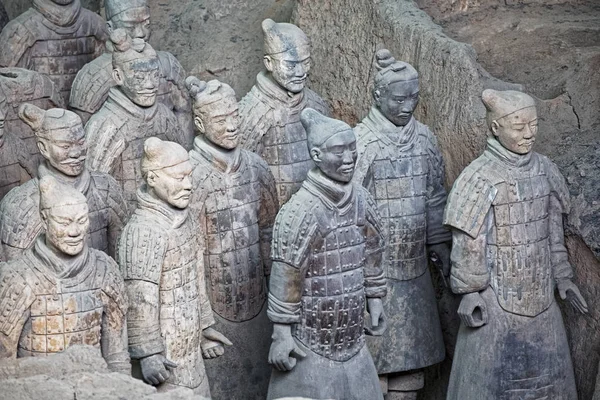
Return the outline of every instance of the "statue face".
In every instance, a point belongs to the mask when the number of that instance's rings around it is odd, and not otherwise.
[[[491,129],[493,134],[502,145],[504,147],[510,151],[519,154],[528,154],[532,149],[538,129],[537,112],[535,107],[528,107],[501,118],[497,121],[493,121]]]
[[[351,181],[354,173],[355,164],[357,159],[356,141],[354,133],[351,129],[338,133],[331,137],[322,145],[318,148],[312,148],[311,153],[313,159],[318,167],[325,175],[334,180],[346,183]]]
[[[113,77],[123,93],[134,103],[142,107],[149,107],[155,104],[156,100],[160,74],[158,60],[154,59],[145,60],[141,59],[133,62],[129,62],[116,68],[113,72]]]
[[[305,88],[306,80],[311,66],[310,49],[306,46],[302,46],[294,50],[274,56],[265,56],[264,61],[266,68],[271,73],[274,80],[283,88],[292,93],[299,93]]]
[[[375,102],[377,107],[388,120],[397,126],[404,126],[409,122],[418,103],[419,99],[419,87],[418,80],[393,82],[386,87],[375,91]]]
[[[204,109],[202,113],[202,118],[196,117],[195,120],[197,127],[200,123],[199,130],[204,133],[206,139],[218,146],[230,150],[236,148],[239,143],[239,133],[238,104],[235,97],[227,97],[222,100],[212,104]]]
[[[44,222],[46,230],[46,240],[62,253],[73,256],[79,254],[83,250],[89,226],[88,208],[87,204],[76,204],[78,205],[61,206],[53,207],[42,212],[42,218]]]
[[[192,165],[188,160],[174,166],[155,171],[149,171],[147,183],[153,190],[156,196],[163,201],[176,208],[185,209],[189,204],[192,191],[192,180],[191,176],[193,169]]]
[[[51,139],[38,139],[38,147],[42,155],[49,163],[53,167],[65,175],[74,177],[79,175],[84,171],[87,148],[83,125],[79,124],[73,127],[61,129],[53,130]]]
[[[151,33],[150,26],[150,11],[148,7],[140,7],[138,8],[133,8],[126,10],[114,17],[109,22],[109,27],[112,29],[125,29],[132,39],[139,38],[148,41]]]

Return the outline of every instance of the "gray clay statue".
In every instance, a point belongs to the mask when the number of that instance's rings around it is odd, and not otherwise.
[[[90,169],[111,174],[121,185],[126,199],[131,210],[135,209],[137,189],[143,181],[140,166],[144,140],[150,137],[156,137],[173,141],[181,144],[186,143],[175,116],[166,106],[156,101],[159,84],[160,66],[156,53],[149,44],[140,39],[132,39],[124,29],[117,29],[111,32],[113,77],[117,85],[110,89],[108,97],[101,109],[84,125],[89,148],[87,162]]]
[[[190,218],[189,206],[192,190],[192,168],[187,151],[178,144],[151,137],[144,142],[141,166],[144,182],[137,192],[138,204],[120,239],[119,262],[128,295],[132,299],[127,317],[130,356],[134,362],[134,377],[137,370],[146,382],[158,386],[159,391],[168,391],[182,386],[193,389],[195,393],[210,398],[210,391],[202,357],[213,358],[223,354],[223,344],[231,345],[228,339],[210,326],[215,323],[206,291],[200,239],[194,218]]]
[[[44,160],[37,169],[37,178],[11,190],[0,203],[0,241],[5,259],[9,260],[18,257],[25,250],[33,245],[37,236],[43,231],[43,223],[39,211],[39,179],[51,176],[61,183],[77,190],[87,198],[89,212],[89,233],[86,240],[90,247],[103,251],[112,256],[115,255],[117,240],[125,224],[128,215],[126,203],[120,186],[110,175],[98,172],[91,172],[85,167],[86,151],[86,141],[85,134],[80,118],[73,112],[61,109],[51,109],[46,111],[25,102],[19,109],[19,115],[35,132],[40,152]]]
[[[258,74],[256,83],[249,93],[240,101],[240,130],[245,133],[241,140],[242,147],[260,155],[270,167],[277,185],[279,206],[283,205],[299,188],[314,164],[308,152],[306,142],[306,133],[300,121],[300,112],[307,107],[313,108],[325,115],[329,113],[327,105],[317,94],[305,87],[308,74],[311,67],[310,48],[310,41],[303,31],[294,25],[287,23],[276,23],[270,19],[265,19],[262,24],[264,36],[264,63],[267,70]]]
[[[386,234],[387,245],[384,261],[384,269],[389,291],[384,303],[389,326],[383,336],[371,338],[368,343],[385,390],[387,400],[408,400],[417,398],[417,392],[424,384],[423,368],[441,362],[445,356],[445,350],[435,294],[428,266],[430,252],[434,252],[444,266],[443,270],[448,273],[450,268],[449,249],[446,243],[451,240],[451,233],[441,224],[447,195],[444,186],[444,165],[435,137],[429,128],[415,119],[413,113],[418,103],[419,89],[418,73],[411,65],[394,59],[387,49],[376,52],[376,72],[373,91],[374,103],[368,115],[355,129],[359,153],[354,181],[368,189],[376,202]]]
[[[112,56],[113,47],[109,40],[107,44],[107,52],[85,65],[77,75],[72,86],[69,107],[79,115],[85,123],[101,108],[108,96],[110,88],[114,87],[116,83],[112,76],[113,67]],[[193,128],[189,97],[185,88],[185,71],[179,62],[171,53],[163,51],[156,51],[160,69],[159,84],[157,90],[157,100],[175,113],[179,122],[181,129],[187,133],[188,142],[186,148],[190,149],[193,139]],[[150,10],[146,0],[104,0],[106,18],[110,31],[121,28],[126,30],[133,39],[149,40],[151,32],[150,27]]]
[[[74,345],[90,345],[96,347],[106,361],[111,370],[130,374],[131,369],[126,337],[126,320],[127,302],[124,284],[115,261],[103,252],[88,247],[86,243],[89,222],[87,200],[78,190],[47,176],[40,180],[39,210],[45,233],[37,237],[34,246],[14,260],[0,265],[0,359],[6,358],[39,357],[61,352]]]
[[[54,81],[65,102],[68,101],[73,80],[80,69],[86,64],[103,53],[107,37],[106,24],[100,16],[82,7],[80,0],[33,0],[33,7],[8,23],[0,33],[0,67],[20,67],[46,74]]]
[[[538,119],[534,100],[526,94],[515,91],[498,91],[487,89],[482,96],[487,112],[487,120],[490,132],[485,152],[465,169],[455,183],[449,196],[443,222],[453,229],[452,265],[450,278],[452,290],[462,296],[458,312],[461,322],[456,346],[447,400],[503,399],[577,399],[573,368],[562,316],[554,296],[556,287],[561,298],[566,300],[582,313],[587,313],[587,305],[573,281],[573,273],[564,243],[563,216],[569,212],[570,200],[565,181],[554,163],[544,156],[532,151],[538,128]]]
[[[35,167],[40,158],[39,151],[34,133],[30,126],[20,119],[18,115],[18,109],[22,103],[29,103],[46,110],[52,108],[64,108],[65,104],[53,81],[47,75],[21,68],[0,68],[0,103],[6,102],[5,117],[5,132],[9,132],[23,141],[26,147],[24,149],[32,156],[31,161]]]
[[[267,164],[258,155],[238,147],[240,137],[245,134],[238,129],[238,105],[233,88],[216,80],[206,83],[190,76],[187,81],[192,100],[196,126],[199,132],[190,155],[194,170],[194,195],[193,206],[200,222],[200,231],[204,236],[204,259],[208,293],[217,323],[215,327],[235,343],[236,348],[222,357],[207,362],[207,370],[214,398],[241,399],[265,399],[271,370],[267,362],[272,328],[266,314],[266,277],[270,272],[270,251],[273,225],[278,206],[274,179]]]
[[[268,315],[274,324],[269,361],[274,366],[269,387],[268,399],[296,396],[318,399],[371,400],[383,398],[375,366],[365,343],[365,328],[369,334],[381,335],[385,328],[385,317],[382,301],[388,291],[382,265],[382,254],[385,246],[382,228],[376,205],[366,189],[351,182],[357,155],[355,135],[346,123],[326,117],[311,109],[305,109],[300,116],[307,133],[309,152],[316,166],[309,173],[302,186],[280,210],[273,229],[272,266],[268,299]],[[370,313],[370,324],[365,324],[365,309]]]
[[[6,116],[8,112],[8,105],[5,98],[0,98],[0,202],[8,192],[13,188],[23,184],[35,176],[35,169],[26,148],[24,142],[10,131],[5,128]]]

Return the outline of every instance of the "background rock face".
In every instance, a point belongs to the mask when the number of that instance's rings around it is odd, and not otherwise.
[[[419,4],[437,19],[438,25],[412,1],[378,0],[319,1],[299,0],[293,19],[313,39],[313,66],[310,86],[331,103],[335,115],[353,124],[365,116],[370,106],[374,55],[377,49],[387,47],[396,58],[410,63],[420,72],[421,98],[416,117],[431,127],[437,136],[446,164],[448,189],[465,166],[483,151],[486,135],[485,110],[479,96],[485,88],[522,90],[536,96],[540,120],[537,151],[547,155],[557,163],[568,182],[573,204],[567,227],[567,244],[578,284],[590,305],[590,313],[585,316],[577,315],[568,305],[563,307],[581,400],[591,399],[598,367],[600,344],[600,305],[598,300],[600,289],[600,197],[600,141],[598,137],[600,93],[600,6],[594,1],[572,0],[531,0],[527,1],[463,0],[452,2],[437,0],[418,0]],[[455,315],[457,298],[440,289],[440,314],[444,324],[448,351],[451,357],[458,324]],[[443,399],[450,366],[449,360],[428,372],[428,385],[420,399]]]

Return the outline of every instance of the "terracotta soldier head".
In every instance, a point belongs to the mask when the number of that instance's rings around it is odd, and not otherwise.
[[[117,29],[122,29],[126,30],[130,37],[136,39],[136,38],[148,41],[151,33],[150,26],[150,10],[146,0],[105,0],[105,15],[110,32]]]
[[[200,133],[210,142],[219,147],[229,150],[233,149],[237,147],[240,139],[238,129],[239,125],[238,114],[238,103],[233,89],[228,85],[217,80],[212,80],[208,82],[204,82],[195,77],[190,76],[186,80],[186,85],[193,101],[194,124]]]
[[[117,29],[111,32],[110,38],[115,50],[112,55],[113,69],[113,78],[120,90],[134,103],[142,107],[149,107],[155,104],[157,98],[157,94],[160,74],[159,69],[160,65],[156,53],[153,48],[142,39],[132,39],[126,31],[122,29]]]
[[[23,103],[19,109],[18,114],[21,119],[32,128],[35,134],[38,148],[41,154],[47,161],[49,165],[59,172],[67,176],[75,177],[81,174],[85,167],[87,149],[84,129],[80,117],[71,111],[55,108],[46,111],[28,103]]]
[[[176,143],[167,141],[163,141],[155,137],[151,137],[144,142],[144,153],[141,163],[142,174],[147,184],[148,193],[172,207],[179,209],[184,209],[188,207],[190,200],[192,189],[192,183],[191,176],[193,168],[190,162],[188,153],[183,147]]]
[[[312,159],[323,174],[336,181],[347,183],[351,181],[354,173],[355,164],[357,159],[356,140],[354,133],[351,127],[344,122],[324,116],[313,109],[307,108],[301,112],[301,121],[307,133],[307,139],[309,151]]]
[[[46,245],[57,253],[69,256],[76,256],[83,250],[86,242],[86,236],[89,228],[88,207],[86,198],[80,191],[68,185],[61,184],[54,178],[49,175],[40,180],[40,202],[39,207],[43,226],[46,233]]]
[[[294,93],[300,93],[305,87],[306,81],[311,65],[310,50],[311,42],[304,32],[295,25],[287,23],[277,23],[270,19],[265,19],[262,24],[264,36],[264,64],[269,73],[278,84],[289,92]]]
[[[375,105],[388,120],[397,126],[404,126],[409,122],[418,103],[419,99],[419,86],[418,73],[410,64],[396,60],[387,49],[383,49],[376,52],[376,67],[378,71],[375,76],[373,95],[375,101]]]
[[[521,154],[526,154],[531,151],[534,143],[538,128],[537,112],[534,99],[528,95],[524,93],[516,91],[498,91],[490,89],[486,89],[482,95],[482,99],[486,107],[487,111],[486,115],[489,129],[493,135],[505,148],[514,153]]]

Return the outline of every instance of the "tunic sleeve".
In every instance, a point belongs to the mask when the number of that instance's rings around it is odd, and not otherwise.
[[[261,193],[260,194],[259,226],[260,230],[260,247],[264,270],[266,276],[270,275],[272,262],[271,261],[271,252],[272,232],[278,208],[277,192],[274,178],[267,164],[259,156],[251,155],[257,160]]]
[[[378,298],[385,297],[387,293],[387,286],[383,268],[382,266],[385,243],[381,221],[379,217],[376,204],[366,189],[362,188],[365,197],[366,217],[365,225],[366,231],[366,260],[364,270],[365,284],[365,293],[367,298]]]
[[[443,218],[447,197],[447,193],[444,186],[445,170],[443,159],[434,135],[428,131],[428,166],[427,189],[427,244],[437,244],[450,241],[452,236],[451,232],[443,226]]]
[[[3,264],[0,264],[0,360],[6,358],[16,358],[17,354],[18,344],[24,326],[30,315],[30,305],[34,302],[35,296],[23,277],[9,264]]]
[[[108,119],[94,118],[102,115],[97,114],[88,121],[85,127],[86,135],[86,139],[88,146],[88,151],[86,163],[90,170],[110,174],[115,170],[115,164],[118,158],[125,149],[127,144],[122,136],[119,128],[113,124]]]

